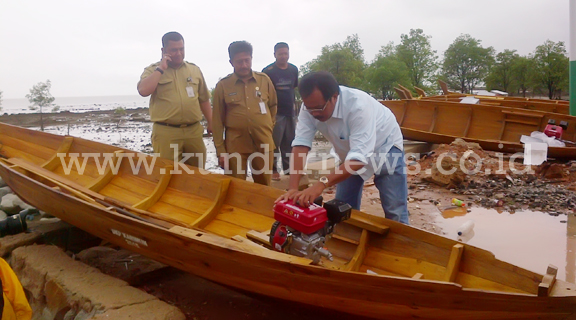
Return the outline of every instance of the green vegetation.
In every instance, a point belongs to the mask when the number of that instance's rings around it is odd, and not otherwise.
[[[127,108],[119,106],[121,107],[117,107],[114,111],[115,114],[120,115],[124,115],[128,112],[126,112],[126,109]]]
[[[444,53],[443,74],[447,81],[448,85],[459,89],[462,93],[470,92],[480,83],[486,78],[494,61],[493,55],[495,50],[491,47],[483,48],[480,44],[481,41],[473,38],[470,35],[466,34],[458,37],[448,48]]]
[[[386,46],[382,47],[375,59],[367,68],[365,74],[364,89],[369,92],[373,93],[377,97],[383,99],[394,99],[395,92],[393,88],[399,84],[406,85],[409,83],[411,78],[409,69],[404,62],[398,59],[396,48],[391,43]]]
[[[431,81],[438,68],[437,61],[436,51],[432,50],[430,42],[431,37],[424,34],[422,29],[411,29],[409,35],[401,34],[401,43],[396,47],[398,60],[403,61],[408,68],[412,86],[422,87],[420,88],[426,87],[425,83],[431,83]]]
[[[40,118],[41,130],[44,131],[43,116],[43,107],[53,107],[52,112],[58,111],[59,107],[54,105],[53,103],[55,99],[50,93],[51,83],[49,79],[45,82],[40,82],[32,87],[30,90],[30,94],[27,94],[26,97],[32,105],[29,108],[32,110],[39,110]]]
[[[329,71],[334,75],[340,84],[365,90],[378,98],[385,99],[397,98],[394,87],[401,85],[412,90],[417,86],[434,95],[439,91],[437,79],[445,80],[451,90],[469,93],[476,87],[484,86],[489,90],[499,90],[518,95],[524,96],[528,93],[546,95],[551,99],[560,97],[568,92],[569,78],[569,59],[563,42],[556,43],[550,40],[535,48],[534,52],[526,56],[519,55],[516,50],[508,49],[498,53],[491,47],[483,47],[480,40],[466,34],[458,36],[439,59],[431,44],[432,36],[426,35],[422,29],[411,29],[408,34],[402,34],[398,46],[392,42],[382,47],[371,63],[366,63],[358,34],[348,36],[344,42],[324,46],[318,56],[300,67],[301,75],[314,71]]]
[[[569,82],[569,59],[563,42],[554,43],[548,39],[544,44],[537,47],[533,56],[535,71],[533,80],[535,89],[543,92],[547,92],[550,99],[559,98],[563,89],[568,88]]]
[[[357,34],[350,36],[342,43],[338,43],[328,46],[324,46],[320,55],[315,59],[300,67],[303,75],[311,71],[328,71],[333,74],[340,84],[347,86],[356,87],[361,86],[363,80],[365,67],[363,51]]]

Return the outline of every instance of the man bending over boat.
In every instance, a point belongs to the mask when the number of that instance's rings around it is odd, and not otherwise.
[[[327,187],[337,185],[336,198],[346,202],[356,209],[360,209],[364,181],[372,176],[379,192],[382,206],[386,218],[404,223],[409,224],[407,204],[407,181],[403,150],[403,138],[398,124],[392,112],[365,92],[339,85],[333,75],[325,71],[306,74],[300,81],[299,89],[303,102],[296,129],[296,136],[292,144],[292,152],[289,191],[275,201],[292,199],[303,207],[309,206]],[[299,182],[303,174],[306,157],[312,146],[316,131],[320,131],[332,144],[341,161],[340,165],[326,177],[322,177],[317,183],[302,191],[298,191]]]
[[[206,149],[203,139],[204,128],[200,123],[203,114],[207,122],[207,131],[211,134],[212,118],[212,111],[210,103],[210,95],[201,70],[194,64],[183,60],[185,55],[183,38],[178,32],[168,32],[162,38],[162,60],[145,68],[137,87],[139,94],[145,97],[151,95],[149,109],[151,121],[154,122],[151,137],[153,150],[163,158],[178,161],[182,160],[192,166],[204,168],[206,156]],[[182,159],[185,152],[186,157]],[[174,151],[174,146],[178,147]]]

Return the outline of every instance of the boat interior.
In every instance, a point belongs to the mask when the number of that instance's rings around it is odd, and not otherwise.
[[[274,221],[272,207],[274,201],[283,191],[193,168],[195,173],[178,174],[177,170],[186,170],[170,161],[70,136],[59,136],[0,124],[0,148],[1,164],[42,183],[56,191],[66,193],[84,201],[99,205],[106,210],[115,210],[119,214],[129,215],[167,229],[176,226],[199,230],[223,237],[264,247],[268,244],[268,233]],[[330,269],[412,279],[416,281],[438,281],[456,283],[465,289],[540,296],[561,295],[565,288],[555,285],[555,270],[551,266],[544,276],[496,259],[492,253],[427,232],[354,210],[352,219],[337,225],[335,232],[325,245],[334,257],[333,261],[322,259],[321,265]],[[425,109],[408,109],[398,118],[417,127],[448,131],[468,130],[467,136],[489,136],[495,139],[512,133],[491,122],[477,123],[470,116],[470,112],[491,117],[490,111],[458,109],[451,106],[440,105]],[[448,117],[439,110],[453,110]],[[510,126],[519,125],[511,120]],[[134,170],[140,160],[140,167]],[[501,112],[500,117],[508,116]],[[67,165],[74,162],[78,165]]]

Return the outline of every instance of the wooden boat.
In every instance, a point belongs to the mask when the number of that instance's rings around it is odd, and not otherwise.
[[[436,100],[415,99],[411,100],[386,100],[380,101],[395,114],[397,120],[400,125],[405,139],[435,143],[450,143],[457,138],[462,138],[467,141],[479,143],[484,149],[505,152],[523,152],[525,146],[519,141],[522,135],[530,135],[534,130],[543,132],[550,119],[554,119],[558,125],[562,121],[568,121],[568,128],[563,134],[562,139],[566,140],[566,147],[548,147],[548,157],[568,159],[576,159],[576,145],[572,142],[576,141],[576,117],[555,113],[477,104],[464,104]]]
[[[453,92],[449,91],[446,83],[440,80],[438,82],[443,92],[443,95],[435,96],[424,96],[420,95],[421,98],[455,102],[459,102],[461,98],[471,96],[479,100],[480,105],[481,104],[517,108],[564,114],[570,114],[569,109],[569,101],[561,100],[551,100],[519,97],[497,96],[488,96],[468,94]]]
[[[506,97],[474,95],[454,94],[448,95],[423,97],[422,99],[456,102],[460,102],[463,97],[470,96],[479,100],[479,104],[516,108],[564,114],[569,115],[569,104],[560,100],[547,100],[528,98]]]
[[[429,319],[576,319],[576,285],[556,280],[554,267],[550,267],[544,276],[497,259],[490,252],[389,220],[354,210],[351,218],[337,225],[333,236],[325,244],[334,256],[333,261],[323,259],[317,266],[309,259],[270,250],[247,238],[267,241],[266,233],[274,222],[272,210],[274,200],[284,191],[196,169],[194,173],[176,174],[173,162],[78,138],[59,136],[0,124],[0,176],[25,201],[101,238],[175,267],[225,285],[260,294],[327,308],[355,315],[384,319],[418,318]],[[63,155],[64,163],[77,156],[80,165],[86,159],[85,169],[63,166],[58,154]],[[106,157],[118,167],[118,171],[98,165]],[[136,169],[130,167],[130,157],[135,161],[140,157],[147,162]]]

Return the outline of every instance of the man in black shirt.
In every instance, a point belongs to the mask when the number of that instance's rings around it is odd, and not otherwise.
[[[274,54],[276,61],[263,69],[262,72],[266,73],[272,81],[276,90],[278,101],[278,107],[276,117],[276,123],[273,132],[273,137],[276,147],[275,154],[280,153],[282,161],[282,169],[285,174],[289,174],[289,154],[291,151],[291,144],[295,136],[296,119],[295,114],[295,95],[294,91],[298,84],[298,68],[292,64],[288,63],[289,55],[289,45],[281,41],[274,46]],[[281,180],[277,166],[277,158],[274,159],[272,180]]]

